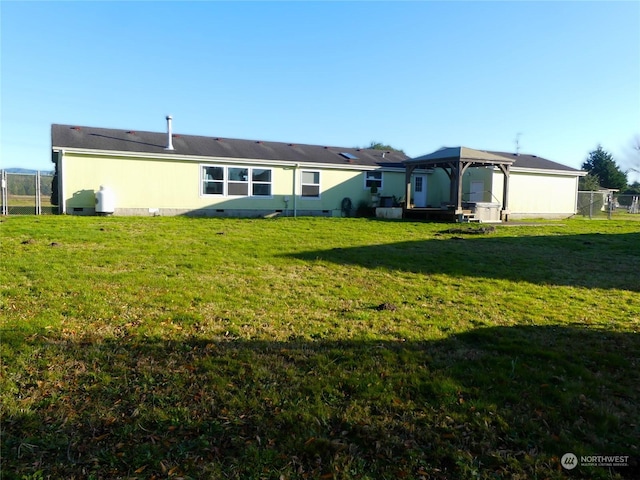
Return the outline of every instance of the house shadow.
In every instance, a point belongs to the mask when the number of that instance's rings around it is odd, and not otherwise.
[[[640,291],[640,233],[552,235],[513,237],[456,234],[448,233],[451,229],[445,229],[433,239],[300,252],[286,255],[307,261],[321,260],[343,265],[355,265],[372,269],[384,269],[394,271],[405,271],[427,275],[444,274],[456,277],[488,278],[530,282],[535,284]]]
[[[187,336],[179,341],[165,341],[123,330],[119,338],[74,337],[46,333],[26,337],[15,331],[3,333],[5,368],[12,370],[25,361],[20,352],[38,351],[38,362],[56,361],[63,372],[43,375],[31,368],[13,376],[13,392],[20,407],[3,416],[2,461],[5,478],[22,478],[39,470],[55,478],[163,478],[170,474],[191,478],[393,478],[589,478],[638,478],[637,441],[640,436],[640,339],[639,335],[571,326],[486,327],[435,341],[405,342],[378,340],[345,341],[292,339],[282,342]],[[558,460],[564,453],[630,455],[629,466],[612,469],[582,467],[563,472]]]

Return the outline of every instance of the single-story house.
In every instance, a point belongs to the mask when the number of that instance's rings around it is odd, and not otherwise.
[[[352,215],[358,206],[375,204],[380,199],[404,205],[404,216],[427,216],[435,212],[449,212],[452,219],[465,220],[475,216],[484,222],[529,217],[566,217],[576,213],[578,179],[584,172],[534,156],[475,150],[462,147],[441,149],[431,154],[411,159],[402,152],[173,134],[171,126],[171,117],[167,117],[167,132],[148,132],[52,124],[52,155],[57,181],[53,199],[62,214],[90,215],[96,213],[112,213],[118,215],[285,216],[309,215],[338,216]]]
[[[273,214],[339,216],[352,214],[361,202],[371,205],[371,187],[376,186],[379,196],[403,191],[404,163],[409,158],[401,152],[222,138],[173,134],[168,120],[168,131],[164,133],[59,125],[52,125],[52,151],[58,182],[59,212],[71,214],[94,214],[96,210],[96,196],[102,187],[112,194],[113,213],[120,215],[264,216]]]

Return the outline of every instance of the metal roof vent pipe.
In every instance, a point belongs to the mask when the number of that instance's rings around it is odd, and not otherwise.
[[[174,150],[174,149],[172,141],[172,118],[171,114],[166,116],[167,124],[167,145],[165,149],[166,150]]]

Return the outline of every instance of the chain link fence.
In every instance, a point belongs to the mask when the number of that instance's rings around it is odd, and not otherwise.
[[[53,175],[49,172],[19,173],[10,172],[2,170],[0,173],[1,178],[0,213],[3,215],[33,215],[54,214],[58,212],[58,207],[51,204],[51,199],[53,179]]]
[[[640,220],[640,194],[619,194],[609,191],[578,191],[577,214],[592,219],[621,219]]]

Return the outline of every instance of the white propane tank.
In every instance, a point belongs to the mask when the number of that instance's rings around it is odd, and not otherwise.
[[[115,210],[115,195],[111,189],[101,184],[100,189],[96,194],[96,213],[100,215],[106,215],[113,214]]]

